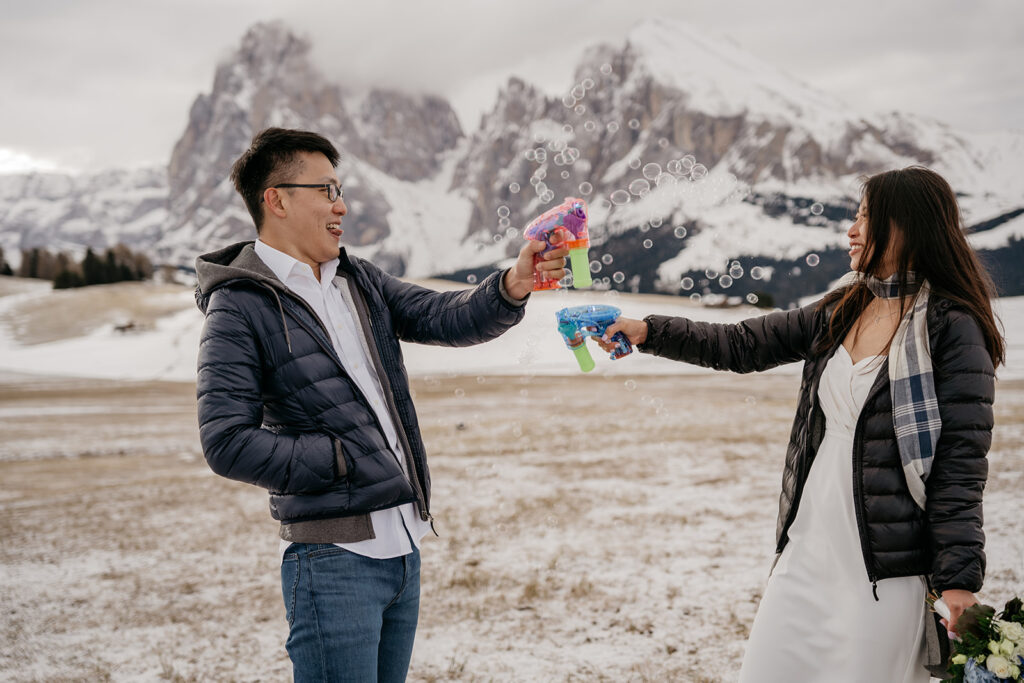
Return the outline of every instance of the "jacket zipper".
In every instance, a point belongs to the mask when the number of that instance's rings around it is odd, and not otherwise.
[[[398,424],[401,428],[400,435],[403,447],[416,471],[416,482],[410,481],[414,486],[421,508],[423,520],[429,522],[435,536],[439,536],[434,526],[434,520],[426,500],[425,484],[425,463],[420,462],[412,448],[405,430],[405,426],[400,417],[394,401],[394,393],[390,388],[391,380],[385,369],[383,380],[387,382],[389,388],[384,397],[393,416],[398,417]],[[362,292],[355,286],[350,286],[353,300],[359,310],[357,312],[360,323],[364,328],[364,333],[368,332],[371,352],[376,356],[377,363],[383,366],[382,351],[375,333],[376,329],[370,317],[369,307]],[[395,364],[396,360],[389,356],[389,360]]]
[[[347,378],[348,374],[332,346],[325,344],[321,337],[312,330],[299,318],[292,316],[294,320],[308,332],[316,340],[318,344],[334,361]],[[381,434],[385,433],[382,423],[374,410],[370,407],[370,403],[365,394],[353,379],[350,383],[353,389],[366,405],[373,416]],[[320,326],[322,334],[327,335],[326,327],[315,312],[303,300],[300,303]],[[425,497],[418,491],[418,486],[413,484],[411,477],[407,476],[407,478],[417,494],[417,500]],[[433,529],[433,519],[422,500],[421,503],[425,511]]]
[[[863,461],[862,452],[863,422],[865,414],[865,409],[872,397],[888,381],[887,360],[878,371],[878,377],[872,386],[865,401],[855,427],[852,464],[853,470],[853,487],[855,515],[868,579],[872,584],[872,590],[875,601],[879,601],[877,590],[878,575],[873,571],[873,556],[867,538],[864,520],[865,515],[863,499]]]

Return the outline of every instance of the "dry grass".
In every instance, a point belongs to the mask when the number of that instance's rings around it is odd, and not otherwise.
[[[431,458],[438,537],[425,540],[421,619],[411,681],[716,681],[733,679],[770,561],[782,457],[796,394],[795,377],[725,375],[617,380],[601,377],[538,378],[442,377],[414,381],[417,406]],[[5,551],[0,567],[0,679],[16,681],[276,681],[290,678],[278,573],[276,529],[262,491],[213,476],[198,453],[192,385],[164,383],[125,383],[0,376],[0,529]],[[1021,591],[1024,577],[1024,530],[1018,503],[1024,469],[1024,383],[1003,383],[1000,390],[986,509],[990,571],[985,595],[993,601]]]
[[[101,328],[133,323],[130,333],[150,329],[160,318],[195,306],[188,290],[180,285],[145,282],[123,282],[57,291],[46,297],[46,311],[40,312],[38,299],[13,306],[4,316],[12,337],[19,345],[30,345],[83,336]],[[13,284],[6,284],[0,295],[28,291],[38,286],[38,281],[15,280]],[[145,295],[140,295],[139,289],[147,290]]]

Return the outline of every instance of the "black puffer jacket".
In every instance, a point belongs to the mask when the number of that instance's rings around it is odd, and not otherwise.
[[[201,441],[208,464],[218,474],[269,489],[272,515],[283,523],[351,516],[418,500],[425,520],[428,516],[430,479],[399,340],[462,347],[495,338],[522,319],[524,308],[508,302],[500,290],[501,273],[492,274],[473,290],[440,293],[398,280],[366,261],[341,254],[337,277],[347,279],[375,365],[407,458],[408,477],[388,445],[380,423],[362,392],[344,369],[320,320],[304,301],[284,287],[246,241],[198,258],[196,302],[206,315],[198,361],[198,412]]]
[[[930,299],[927,318],[935,384],[942,428],[929,478],[926,483],[927,501],[925,512],[916,505],[907,488],[894,434],[887,361],[883,364],[865,402],[856,427],[853,454],[855,508],[868,580],[930,574],[932,586],[938,590],[963,589],[975,592],[982,587],[985,566],[982,501],[993,422],[994,370],[977,321],[968,313],[933,295]],[[804,361],[799,401],[787,451],[777,529],[777,553],[785,547],[812,461],[824,435],[825,419],[818,402],[817,389],[822,372],[838,345],[825,354],[813,353],[826,328],[828,314],[814,305],[772,314],[735,324],[714,324],[660,316],[648,316],[649,334],[640,351],[713,368],[741,373],[764,370],[786,363]]]

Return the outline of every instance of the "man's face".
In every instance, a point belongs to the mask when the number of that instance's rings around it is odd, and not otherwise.
[[[282,224],[282,236],[289,248],[284,250],[295,258],[311,265],[323,263],[339,257],[339,241],[343,231],[340,226],[343,217],[347,212],[347,207],[341,197],[331,203],[325,189],[307,188],[280,188],[281,200],[286,210],[286,216]],[[302,163],[298,174],[287,182],[298,184],[316,184],[325,183],[341,185],[335,170],[324,154],[303,152],[299,154]]]

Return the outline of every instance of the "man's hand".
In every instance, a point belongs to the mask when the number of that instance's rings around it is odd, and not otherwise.
[[[968,607],[978,602],[974,594],[967,590],[955,589],[951,589],[942,591],[942,598],[951,612],[949,620],[941,620],[945,625],[948,631],[957,632],[956,625],[958,619]]]
[[[611,325],[606,329],[603,337],[596,340],[599,346],[606,351],[611,352],[616,348],[616,343],[610,340],[615,333],[621,331],[634,346],[641,344],[646,341],[648,333],[648,325],[645,321],[620,317]]]
[[[546,242],[530,240],[521,248],[516,264],[505,274],[505,288],[509,295],[515,299],[522,299],[532,292],[534,277],[534,255],[544,250],[547,246]],[[563,246],[553,249],[542,256],[543,260],[537,264],[537,270],[544,272],[547,277],[556,280],[562,279],[566,274],[566,257],[569,253],[569,249]],[[563,244],[567,239],[567,232],[560,228],[552,237],[552,244]]]

